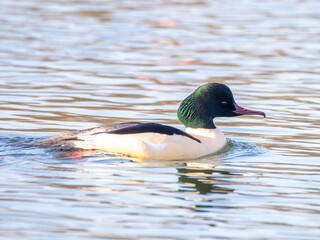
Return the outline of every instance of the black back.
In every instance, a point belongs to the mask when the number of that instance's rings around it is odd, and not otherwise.
[[[200,143],[201,143],[201,141],[185,132],[173,127],[156,123],[143,123],[133,122],[130,122],[126,123],[122,123],[106,126],[104,126],[104,131],[94,133],[93,135],[104,133],[115,134],[136,134],[141,133],[152,132],[161,134],[174,135],[174,134],[188,137]]]

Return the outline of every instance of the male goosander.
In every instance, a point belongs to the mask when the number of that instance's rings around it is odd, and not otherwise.
[[[231,91],[226,85],[218,83],[208,83],[199,87],[180,104],[178,111],[178,118],[183,123],[186,128],[185,132],[173,127],[156,123],[139,123],[135,122],[123,123],[63,133],[34,143],[34,145],[43,146],[69,148],[96,149],[102,150],[114,154],[121,154],[142,159],[172,160],[181,159],[190,159],[197,158],[218,152],[224,149],[227,144],[226,138],[222,132],[215,127],[213,119],[217,117],[230,117],[244,115],[261,115],[265,117],[265,112],[249,110],[236,104]]]

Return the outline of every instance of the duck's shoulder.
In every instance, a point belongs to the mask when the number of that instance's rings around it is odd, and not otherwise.
[[[107,134],[129,134],[150,133],[154,133],[170,135],[181,135],[192,139],[198,142],[200,142],[200,140],[181,130],[170,126],[157,123],[145,123],[133,122],[130,122],[126,123],[117,123],[119,124],[108,125],[100,127],[99,131],[96,132],[90,135]]]

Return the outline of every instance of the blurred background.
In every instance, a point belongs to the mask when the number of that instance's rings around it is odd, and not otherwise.
[[[268,0],[264,1],[246,0],[157,0],[153,1],[139,0],[0,0],[0,169],[1,173],[0,194],[0,234],[4,239],[21,238],[40,239],[79,238],[142,239],[316,239],[320,236],[319,200],[320,120],[319,94],[320,88],[320,2],[316,0]],[[267,118],[252,116],[217,119],[216,124],[229,139],[230,151],[224,154],[208,157],[200,160],[171,162],[143,161],[115,157],[95,152],[58,153],[52,150],[29,148],[22,144],[65,131],[129,121],[157,122],[184,129],[175,116],[180,102],[197,87],[208,82],[226,83],[232,90],[239,105],[266,112]]]

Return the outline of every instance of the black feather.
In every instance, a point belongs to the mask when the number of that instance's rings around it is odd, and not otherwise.
[[[106,126],[105,127],[104,131],[94,133],[93,135],[105,133],[114,134],[136,134],[141,133],[152,132],[161,134],[174,135],[174,134],[188,137],[200,143],[201,143],[201,141],[185,132],[173,127],[156,123],[146,123],[130,122],[128,123],[123,123]]]

